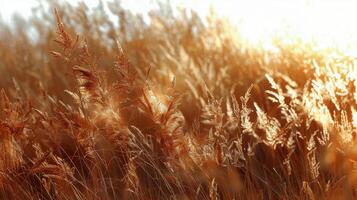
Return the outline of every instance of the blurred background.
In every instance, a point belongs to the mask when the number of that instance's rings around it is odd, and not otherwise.
[[[148,12],[153,9],[158,7],[158,2],[166,3],[174,8],[182,8],[191,9],[198,13],[199,16],[204,17],[212,10],[220,16],[225,17],[233,24],[239,26],[240,32],[253,43],[265,42],[274,35],[281,34],[285,34],[296,35],[305,40],[313,40],[318,42],[322,46],[337,45],[345,47],[350,46],[351,40],[356,41],[357,29],[353,21],[357,16],[355,11],[357,4],[355,0],[301,0],[297,1],[287,0],[269,0],[271,1],[257,0],[248,1],[240,0],[225,0],[221,1],[217,0],[164,0],[166,1],[142,0],[133,1],[127,0],[120,0],[123,8],[128,9],[134,13],[142,15],[147,23],[149,21]],[[5,1],[0,8],[0,16],[6,23],[11,23],[14,14],[20,15],[26,19],[30,17],[34,8],[44,4],[44,1],[39,0]],[[101,1],[105,6],[108,12],[107,4],[110,0],[88,0],[83,2],[91,9],[94,9]],[[55,2],[77,5],[81,0],[61,0]],[[176,9],[172,9],[171,12],[176,12]]]

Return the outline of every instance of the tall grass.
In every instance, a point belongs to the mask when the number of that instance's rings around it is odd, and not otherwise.
[[[101,3],[95,11],[90,11],[83,3],[76,7],[47,1],[34,11],[34,16],[26,21],[18,17],[11,26],[1,22],[0,35],[0,150],[0,199],[352,199],[356,198],[356,183],[357,84],[355,59],[333,50],[314,52],[313,44],[301,42],[297,39],[289,45],[276,42],[277,53],[249,45],[239,35],[239,30],[213,14],[206,19],[201,19],[193,11],[181,10],[177,16],[170,14],[168,5],[160,4],[159,9],[150,13],[150,23],[146,24],[142,18],[121,7],[119,0],[110,4],[111,14],[117,17],[118,23],[111,21]],[[37,38],[25,32],[29,30],[37,34]]]

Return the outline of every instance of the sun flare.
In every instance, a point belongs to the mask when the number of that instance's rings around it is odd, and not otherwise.
[[[239,30],[243,37],[253,44],[266,44],[262,46],[267,46],[275,38],[279,38],[282,42],[289,43],[291,38],[298,38],[304,42],[313,42],[319,48],[337,48],[350,55],[357,55],[356,47],[357,35],[357,27],[354,22],[357,17],[355,10],[357,6],[357,2],[345,0],[341,1],[334,0],[330,1],[317,0],[313,1],[284,1],[276,0],[272,1],[255,0],[251,1],[224,1],[223,3],[216,1],[213,2],[213,6],[218,13],[226,17],[239,28]]]

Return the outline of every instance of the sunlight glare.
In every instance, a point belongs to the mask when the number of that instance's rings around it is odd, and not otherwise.
[[[309,1],[286,1],[278,0],[268,1],[260,0],[244,1],[240,0],[236,1],[228,1],[223,2],[219,1],[214,1],[212,6],[217,10],[218,14],[222,15],[228,18],[233,24],[237,25],[240,32],[244,38],[254,44],[271,42],[274,37],[278,37],[284,42],[288,42],[291,36],[296,37],[305,42],[315,42],[321,49],[337,45],[338,49],[342,49],[350,54],[357,55],[356,47],[357,37],[357,27],[354,20],[357,19],[357,12],[354,11],[357,6],[357,1],[340,0],[342,1],[335,0],[325,1],[321,0]]]

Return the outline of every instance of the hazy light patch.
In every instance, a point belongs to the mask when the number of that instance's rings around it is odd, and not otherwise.
[[[13,14],[19,14],[25,17],[30,16],[32,12],[31,13],[31,8],[32,8],[38,5],[38,2],[35,0],[23,0],[21,1],[10,1],[2,2],[0,8],[0,15],[3,20],[7,23],[10,23]]]
[[[210,6],[214,9],[218,15],[227,17],[234,25],[238,26],[239,31],[246,40],[253,44],[259,44],[264,47],[271,48],[271,41],[273,37],[277,37],[283,42],[289,43],[291,36],[295,36],[307,42],[312,41],[316,43],[320,49],[331,46],[336,46],[344,50],[347,54],[357,55],[357,26],[355,22],[357,15],[355,11],[357,7],[357,1],[341,0],[304,0],[300,1],[284,0],[224,0],[172,0],[169,1],[174,8],[177,7],[193,9],[202,17],[206,16],[209,12]],[[11,15],[16,12],[26,17],[31,16],[31,8],[39,4],[36,0],[24,0],[22,1],[9,1],[1,5],[0,10],[1,15],[6,22],[11,22]],[[122,2],[123,7],[128,9],[138,14],[142,14],[145,20],[149,18],[147,12],[155,7],[155,0],[128,0]],[[85,2],[90,9],[98,5],[99,0],[86,0]],[[68,0],[71,4],[75,5],[81,0]],[[103,0],[103,3],[111,2],[111,0]]]
[[[283,41],[287,42],[291,36],[299,38],[307,42],[315,42],[320,48],[324,48],[332,46],[336,46],[351,54],[357,55],[356,47],[357,37],[357,27],[354,20],[357,19],[357,12],[355,12],[357,5],[356,1],[333,0],[327,1],[320,0],[310,1],[303,1],[275,0],[271,1],[257,0],[248,1],[238,0],[228,0],[223,3],[212,2],[219,15],[225,16],[234,24],[238,26],[241,34],[249,41],[254,44],[268,43],[274,37],[278,37]]]

